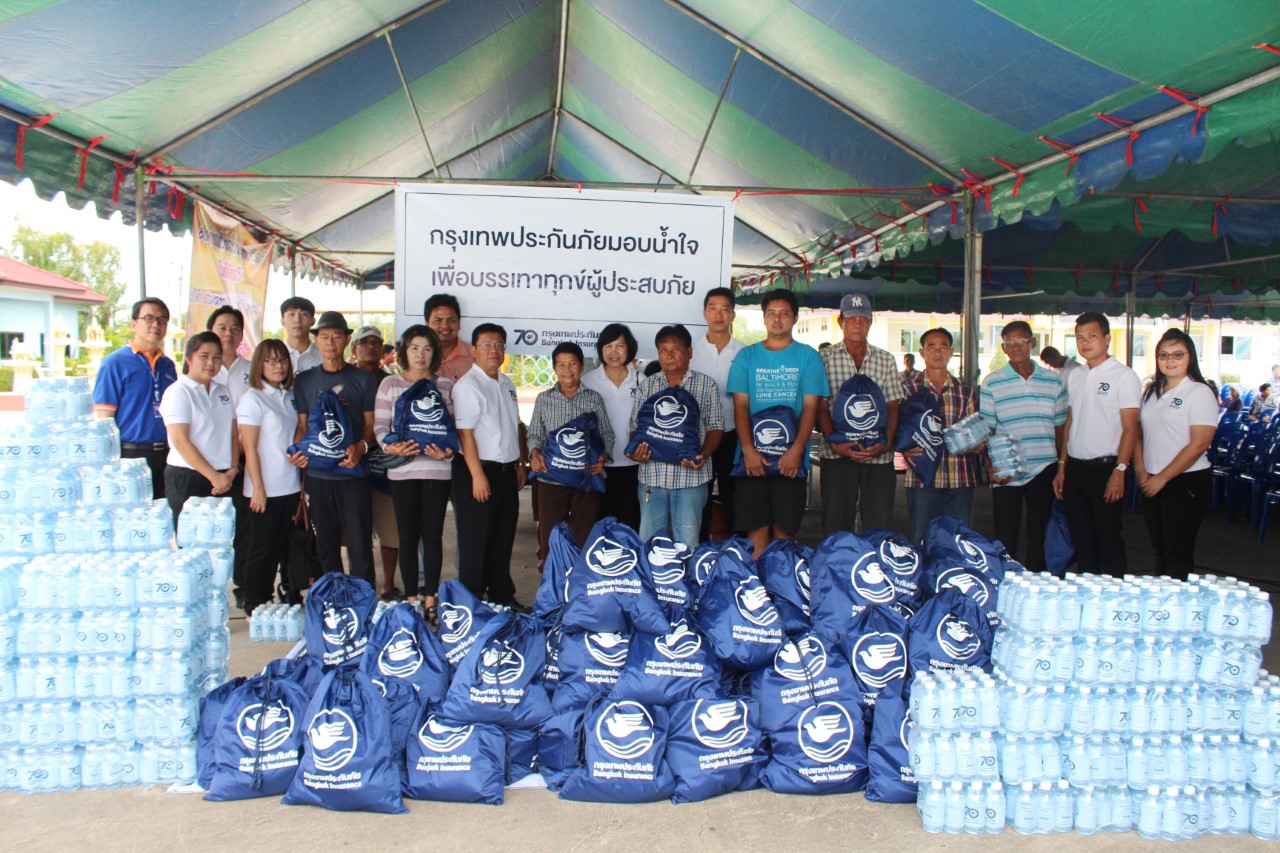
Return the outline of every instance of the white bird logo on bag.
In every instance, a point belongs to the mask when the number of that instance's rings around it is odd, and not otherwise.
[[[824,764],[830,764],[844,757],[852,746],[855,732],[853,721],[846,709],[832,702],[821,702],[802,713],[797,724],[797,738],[802,751],[813,761]]]
[[[672,429],[683,423],[687,416],[687,409],[673,396],[665,396],[654,402],[654,424],[663,429]]]
[[[880,669],[901,658],[898,644],[891,642],[877,644],[858,651],[860,658],[865,665],[873,669]]]
[[[778,621],[779,616],[766,589],[754,576],[749,576],[740,581],[735,592],[735,600],[741,615],[749,621],[762,627],[766,627]]]
[[[579,459],[585,456],[588,450],[585,434],[582,430],[565,428],[557,433],[557,441],[560,445],[562,454],[568,459]]]
[[[345,431],[339,422],[335,419],[326,419],[324,429],[318,435],[319,442],[326,448],[332,449],[338,446],[343,440],[345,435]]]
[[[638,555],[635,551],[601,535],[586,550],[586,561],[588,566],[594,573],[607,577],[619,577],[631,571],[638,562]]]
[[[247,706],[242,712],[237,724],[237,733],[244,746],[251,751],[269,752],[278,748],[285,743],[294,731],[294,713],[287,707],[279,703],[270,705],[264,710],[261,703]]]
[[[872,398],[868,395],[859,394],[849,397],[845,407],[845,418],[851,427],[861,430],[868,429],[873,426],[878,418],[879,412]]]
[[[712,749],[724,749],[736,746],[746,738],[748,731],[746,705],[740,701],[730,700],[699,700],[691,717],[691,727],[696,738],[705,746]]]
[[[311,729],[309,733],[314,747],[319,750],[328,750],[338,743],[349,740],[350,736],[346,731],[346,725],[340,720],[320,724]]]
[[[812,719],[805,724],[805,729],[810,738],[817,743],[825,743],[844,730],[843,721],[839,715],[831,714]]]
[[[656,740],[652,719],[644,706],[632,701],[618,701],[608,706],[597,720],[595,728],[596,737],[603,749],[615,758],[626,761],[634,760],[652,748]]]
[[[355,754],[358,744],[358,732],[353,720],[345,711],[335,708],[319,710],[313,718],[313,722],[307,733],[310,746],[309,755],[317,770],[324,772],[333,772],[346,765]]]

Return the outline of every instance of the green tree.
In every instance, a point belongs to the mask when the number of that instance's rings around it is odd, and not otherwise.
[[[101,328],[109,333],[113,326],[113,321],[126,288],[119,278],[121,270],[121,256],[118,248],[104,242],[78,243],[71,234],[63,232],[44,233],[19,223],[9,252],[14,258],[81,283],[106,298],[106,302],[82,313],[96,318]]]
[[[998,348],[995,352],[989,362],[987,371],[988,375],[993,373],[1001,369],[1008,364],[1008,358],[1004,353],[1002,348]]]
[[[764,340],[767,334],[763,329],[757,329],[747,328],[745,321],[741,318],[735,318],[732,329],[732,335],[739,340],[748,345]]]

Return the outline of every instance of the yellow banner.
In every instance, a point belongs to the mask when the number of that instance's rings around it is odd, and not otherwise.
[[[274,246],[272,241],[256,243],[246,228],[238,221],[196,201],[193,224],[193,247],[190,282],[190,292],[185,329],[187,337],[204,330],[210,314],[220,306],[229,305],[240,310],[245,316],[244,340],[240,352],[247,357],[261,340],[269,270]]]

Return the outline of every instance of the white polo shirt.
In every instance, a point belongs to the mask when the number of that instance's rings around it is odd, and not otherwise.
[[[1143,460],[1148,473],[1154,475],[1163,471],[1190,441],[1190,426],[1216,427],[1218,419],[1217,399],[1206,384],[1185,378],[1172,388],[1166,389],[1159,399],[1153,394],[1143,401],[1140,411],[1143,442]],[[1210,468],[1210,463],[1204,453],[1186,471],[1195,471]]]
[[[323,362],[323,358],[313,341],[306,351],[296,350],[286,339],[284,342],[289,353],[293,366],[295,376],[307,369],[320,366]]]
[[[610,458],[606,467],[623,467],[636,466],[636,462],[626,457],[624,452],[629,440],[628,427],[632,410],[642,376],[634,365],[627,365],[627,376],[620,385],[615,385],[601,366],[583,375],[581,382],[582,386],[599,393],[603,399],[614,437],[614,445],[610,450]]]
[[[240,400],[236,410],[237,421],[241,427],[254,426],[259,428],[257,446],[262,476],[267,497],[271,498],[299,493],[300,489],[299,469],[288,462],[285,450],[293,442],[298,422],[292,390],[278,389],[264,384],[264,389],[249,388]],[[244,497],[252,497],[254,493],[253,483],[246,470],[243,489]]]
[[[502,463],[516,462],[520,457],[518,434],[519,416],[516,390],[510,379],[500,372],[497,380],[491,379],[479,365],[473,365],[454,385],[452,393],[456,428],[473,430],[481,460]]]
[[[232,431],[235,418],[235,411],[230,393],[225,386],[216,381],[211,382],[208,390],[187,375],[179,375],[176,382],[166,390],[160,405],[160,411],[166,427],[173,424],[188,424],[191,442],[208,463],[221,472],[231,468]],[[190,469],[194,467],[184,459],[176,447],[170,447],[166,464]]]
[[[1085,460],[1117,454],[1123,430],[1120,415],[1122,409],[1138,409],[1141,403],[1142,383],[1136,372],[1120,363],[1111,355],[1094,369],[1084,365],[1066,374],[1071,423],[1068,439],[1068,456]]]
[[[693,354],[690,364],[691,368],[712,378],[720,391],[726,433],[735,430],[734,409],[732,395],[727,393],[729,372],[735,357],[743,348],[744,344],[732,336],[722,351],[720,350],[703,335],[694,339],[693,346]]]
[[[225,363],[221,368],[216,380],[226,386],[231,395],[233,403],[237,408],[241,400],[249,389],[249,375],[251,364],[250,360],[238,355],[236,359],[229,368]]]

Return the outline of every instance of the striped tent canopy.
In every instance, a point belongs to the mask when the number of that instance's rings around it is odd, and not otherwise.
[[[1110,285],[1051,286],[1048,267],[1131,268],[1144,243],[1176,231],[1147,261],[1187,241],[1233,252],[1280,239],[1274,208],[1280,177],[1271,149],[1280,121],[1280,20],[1273,0],[1241,0],[1213,7],[1194,0],[1079,0],[1073,3],[979,0],[265,0],[106,2],[97,0],[14,0],[0,5],[0,179],[30,179],[44,198],[57,192],[133,223],[140,206],[146,228],[187,229],[193,194],[237,215],[310,272],[370,287],[394,282],[393,186],[411,180],[564,183],[736,196],[735,281],[746,294],[784,285],[813,293],[850,284],[845,276],[879,276],[887,293],[941,300],[954,285],[952,241],[966,229],[970,199],[975,223],[995,243],[1035,232],[1045,247],[1023,297],[1106,298]],[[1204,273],[1193,287],[1229,296],[1262,288],[1248,275]],[[1130,226],[1135,199],[1146,205],[1138,242],[1096,238]],[[1073,241],[1117,253],[1079,263],[1063,259]],[[1198,199],[1161,198],[1151,187],[1173,192],[1194,180]],[[1263,202],[1222,201],[1245,192]],[[904,275],[908,262],[934,271]],[[1193,177],[1219,163],[1212,180]]]

